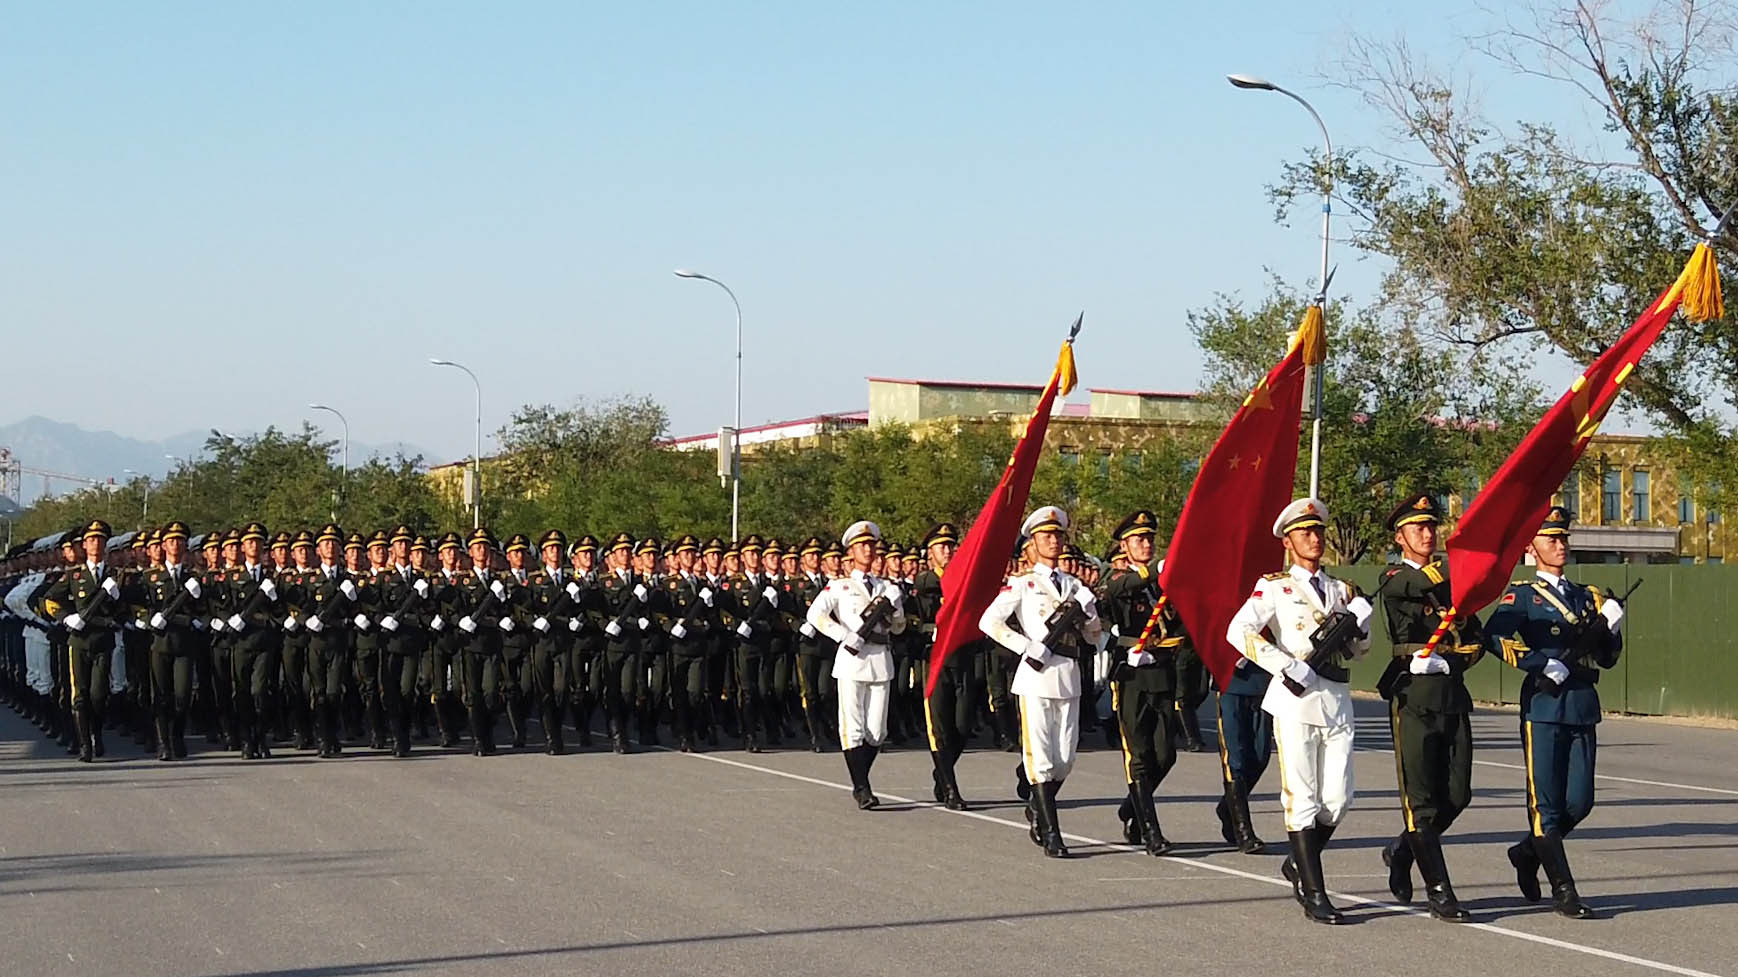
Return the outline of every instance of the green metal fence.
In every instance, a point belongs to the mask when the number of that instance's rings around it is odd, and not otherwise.
[[[1625,647],[1618,666],[1602,676],[1599,687],[1602,705],[1608,711],[1650,715],[1738,718],[1738,601],[1738,566],[1702,565],[1573,565],[1567,573],[1571,579],[1621,594],[1638,578],[1646,578],[1629,603],[1623,628]],[[1469,690],[1480,701],[1517,703],[1521,674],[1489,655],[1467,675]],[[1371,654],[1353,667],[1353,687],[1372,691],[1390,655],[1384,623],[1377,621]],[[1377,585],[1381,567],[1363,566],[1331,570],[1369,594]],[[1514,579],[1532,575],[1530,568],[1519,568]]]

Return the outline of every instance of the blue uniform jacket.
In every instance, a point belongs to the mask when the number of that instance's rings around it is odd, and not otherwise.
[[[1511,582],[1484,627],[1491,652],[1526,673],[1521,690],[1521,717],[1536,723],[1591,725],[1600,722],[1601,710],[1597,689],[1598,669],[1615,667],[1622,648],[1621,634],[1610,631],[1598,609],[1606,596],[1596,588],[1566,580],[1567,597],[1542,578]],[[1570,676],[1554,693],[1541,686],[1541,675],[1548,659],[1570,657],[1578,633],[1589,648],[1570,668]]]

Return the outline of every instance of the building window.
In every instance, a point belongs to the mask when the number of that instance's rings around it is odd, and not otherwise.
[[[1615,523],[1621,519],[1621,471],[1617,469],[1606,469],[1602,476],[1602,522],[1607,523]]]
[[[1693,523],[1695,518],[1693,502],[1688,495],[1680,495],[1678,501],[1678,520],[1680,525]]]
[[[1573,515],[1578,516],[1580,509],[1579,476],[1577,472],[1572,471],[1568,476],[1562,486],[1561,493],[1563,506]]]
[[[1061,461],[1066,465],[1071,467],[1078,466],[1080,459],[1080,453],[1078,447],[1072,446],[1062,446],[1059,450]]]
[[[1107,477],[1109,472],[1112,453],[1112,449],[1106,448],[1101,450],[1096,460],[1097,474],[1101,477]]]
[[[1650,471],[1638,469],[1632,472],[1632,496],[1633,500],[1632,513],[1633,521],[1637,523],[1648,523],[1651,519]]]

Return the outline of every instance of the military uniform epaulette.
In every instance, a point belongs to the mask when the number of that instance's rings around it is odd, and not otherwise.
[[[1268,581],[1276,581],[1289,577],[1289,571],[1282,571],[1264,575],[1261,579]]]

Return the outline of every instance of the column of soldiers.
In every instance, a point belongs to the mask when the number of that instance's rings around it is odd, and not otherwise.
[[[817,752],[840,748],[859,808],[878,807],[869,774],[880,751],[921,736],[932,759],[935,802],[955,811],[969,809],[954,768],[973,738],[1021,755],[1013,775],[1036,843],[1051,857],[1069,856],[1055,803],[1098,708],[1100,676],[1110,693],[1106,738],[1121,751],[1127,791],[1117,808],[1124,840],[1158,857],[1173,852],[1155,802],[1179,752],[1204,748],[1196,714],[1206,698],[1203,660],[1159,584],[1158,519],[1141,509],[1117,526],[1106,573],[1070,542],[1068,514],[1046,505],[1027,518],[1001,593],[978,621],[983,637],[949,656],[932,696],[924,688],[959,527],[939,522],[910,551],[886,542],[874,522],[858,521],[839,540],[675,539],[513,534],[503,547],[487,528],[426,538],[405,525],[365,536],[336,526],[271,535],[262,523],[196,536],[181,521],[116,539],[102,520],[9,552],[0,581],[0,696],[85,763],[105,755],[104,730],[123,729],[167,763],[187,757],[189,732],[250,759],[268,759],[275,742],[337,758],[350,740],[404,758],[418,739],[494,755],[501,726],[515,749],[527,745],[535,717],[547,753],[566,753],[566,730],[590,748],[596,718],[614,753],[661,745],[661,728],[684,753],[735,739],[750,753],[794,740]],[[1484,625],[1470,614],[1431,645],[1449,598],[1445,564],[1436,555],[1439,509],[1428,494],[1403,499],[1387,521],[1400,557],[1368,599],[1321,569],[1326,506],[1300,498],[1274,520],[1290,566],[1256,582],[1224,637],[1238,653],[1235,669],[1216,689],[1214,716],[1224,790],[1216,808],[1226,843],[1247,854],[1262,852],[1249,801],[1277,746],[1289,854],[1281,868],[1309,920],[1337,923],[1320,858],[1352,803],[1352,714],[1346,662],[1367,650],[1374,604],[1382,606],[1394,657],[1378,688],[1390,708],[1403,823],[1381,855],[1395,899],[1411,902],[1415,869],[1436,919],[1467,921],[1450,882],[1441,839],[1471,800],[1471,701],[1462,676],[1489,650],[1525,673],[1521,696],[1529,832],[1507,852],[1523,896],[1538,901],[1543,870],[1559,914],[1585,919],[1562,840],[1592,809],[1598,674],[1621,654],[1622,603],[1564,578],[1571,514],[1554,507],[1530,547],[1538,574],[1514,583]]]

